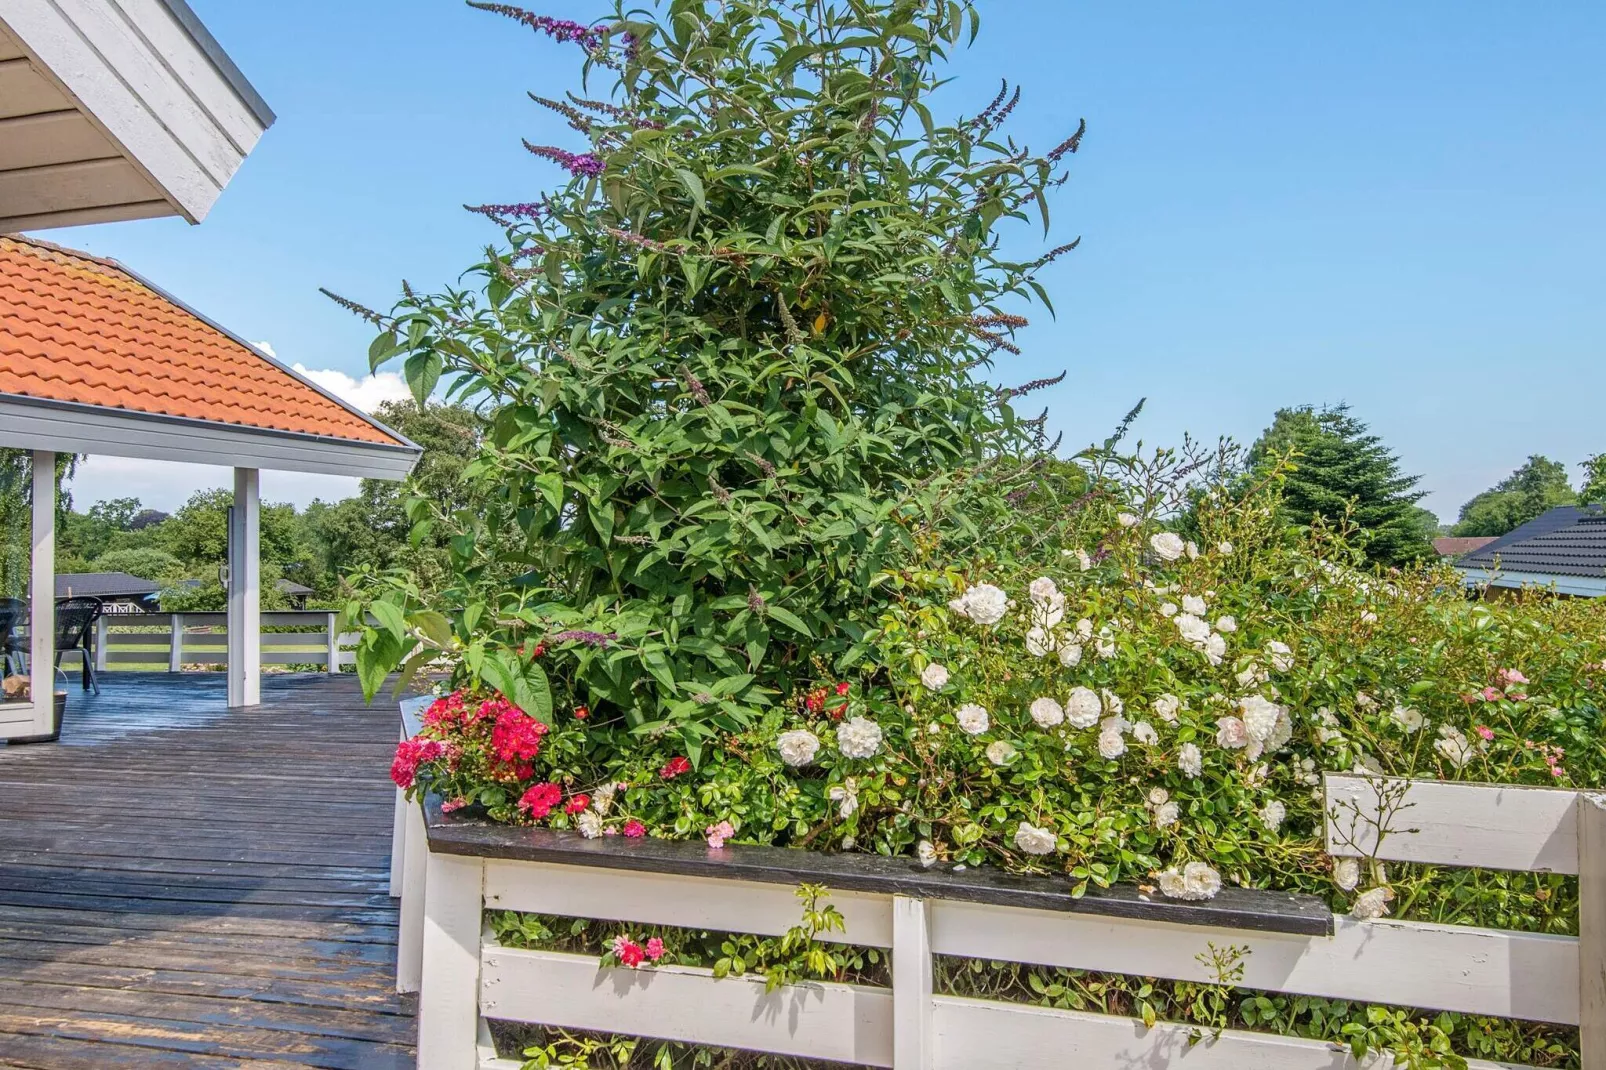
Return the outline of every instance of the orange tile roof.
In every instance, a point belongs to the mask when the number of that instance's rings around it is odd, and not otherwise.
[[[116,263],[29,238],[0,235],[0,394],[83,404],[119,410],[386,445],[407,445],[380,427],[318,391],[258,352],[147,285]]]

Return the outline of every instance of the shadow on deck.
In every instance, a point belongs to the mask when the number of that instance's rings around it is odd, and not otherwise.
[[[364,706],[353,676],[293,675],[264,677],[261,707],[227,711],[223,675],[113,674],[105,675],[99,697],[71,688],[61,743],[0,748],[0,1066],[53,1070],[266,1068],[400,1068],[413,1066],[413,1009],[393,993],[397,910],[387,893],[393,790],[386,775],[396,732],[394,705]]]

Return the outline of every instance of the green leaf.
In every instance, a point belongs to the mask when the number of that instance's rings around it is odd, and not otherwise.
[[[374,601],[368,605],[368,611],[391,636],[399,643],[405,638],[407,629],[402,609],[392,603],[384,601]]]
[[[404,376],[417,404],[421,409],[425,407],[429,397],[434,391],[441,377],[443,364],[440,355],[431,349],[414,352],[406,361],[404,367]]]
[[[699,211],[706,211],[706,200],[704,186],[700,177],[688,169],[684,168],[677,168],[675,172],[681,183],[685,188]]]
[[[806,637],[813,638],[813,633],[805,623],[791,611],[777,605],[771,604],[765,607],[765,613],[771,618],[779,621],[783,624]]]

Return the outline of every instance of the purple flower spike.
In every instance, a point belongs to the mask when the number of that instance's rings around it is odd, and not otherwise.
[[[548,636],[548,641],[552,643],[573,642],[595,647],[605,647],[617,637],[615,635],[583,630],[566,630]]]
[[[594,177],[601,174],[606,169],[606,161],[591,153],[577,154],[552,146],[538,146],[525,141],[525,146],[532,154],[556,162],[575,176]]]

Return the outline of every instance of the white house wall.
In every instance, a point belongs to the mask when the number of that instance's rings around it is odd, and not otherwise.
[[[203,218],[273,118],[180,0],[0,0],[0,232],[175,214],[196,222]]]

